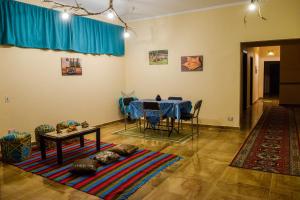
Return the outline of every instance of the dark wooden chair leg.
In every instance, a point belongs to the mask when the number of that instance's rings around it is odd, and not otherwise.
[[[199,118],[197,116],[197,135],[199,135]]]
[[[138,120],[140,131],[141,132],[142,132],[141,119],[140,117]]]
[[[181,128],[182,131],[183,129],[183,120],[180,120]]]
[[[127,115],[125,110],[125,119],[124,117],[125,130],[127,130]]]
[[[193,121],[193,117],[191,120],[191,124],[192,136],[192,140],[193,138],[194,131],[193,128],[194,126]]]

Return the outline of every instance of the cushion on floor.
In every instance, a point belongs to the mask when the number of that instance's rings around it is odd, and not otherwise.
[[[72,173],[79,174],[91,174],[96,172],[97,168],[97,161],[93,160],[89,158],[83,158],[85,159],[80,159],[73,162],[72,167],[70,170]]]
[[[102,151],[97,154],[96,155],[94,159],[100,163],[103,164],[109,164],[118,160],[119,160],[120,156],[120,155],[114,152],[110,151]]]
[[[137,151],[138,149],[138,147],[133,145],[127,144],[121,144],[117,145],[110,149],[109,150],[123,156],[126,156],[131,154]]]

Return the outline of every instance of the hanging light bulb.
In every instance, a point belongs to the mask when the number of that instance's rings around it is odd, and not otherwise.
[[[65,21],[69,20],[70,16],[70,14],[65,10],[63,13],[62,11],[61,18]]]
[[[111,10],[110,9],[107,13],[107,18],[109,19],[113,19],[115,17],[115,13]]]
[[[272,50],[270,51],[268,51],[268,56],[274,56],[275,54]]]
[[[256,5],[254,1],[255,0],[251,0],[251,2],[248,7],[249,11],[255,11],[256,9]]]
[[[128,30],[125,30],[123,35],[125,39],[130,37],[130,32],[129,34]]]

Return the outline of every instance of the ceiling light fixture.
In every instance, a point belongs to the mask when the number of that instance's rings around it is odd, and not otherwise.
[[[69,20],[70,19],[70,15],[67,11],[63,11],[61,14],[61,18],[65,21]]]
[[[248,7],[249,11],[255,11],[256,9],[256,4],[253,2],[251,2]]]
[[[247,16],[249,12],[252,12],[257,11],[258,17],[262,20],[264,21],[267,20],[262,14],[261,12],[261,8],[260,1],[262,0],[251,0],[249,5],[248,6],[248,10],[244,17],[244,21],[245,25],[247,22]]]
[[[269,51],[268,52],[268,56],[274,56],[276,54],[271,50]]]
[[[112,10],[108,10],[107,13],[107,18],[110,19],[114,19],[115,17],[114,11]]]
[[[129,38],[130,37],[130,33],[128,31],[124,31],[124,36],[123,34],[124,38]]]
[[[98,12],[93,12],[89,11],[85,8],[79,3],[78,4],[78,0],[74,0],[74,5],[66,4],[58,2],[57,2],[54,0],[42,0],[42,2],[51,3],[53,4],[53,8],[59,8],[57,9],[63,8],[64,10],[64,12],[62,14],[62,19],[67,20],[70,18],[70,13],[74,15],[81,16],[86,16],[105,15],[109,19],[113,19],[116,17],[119,21],[124,27],[124,37],[127,38],[130,36],[126,37],[125,36],[125,32],[127,36],[129,34],[128,30],[130,29],[126,22],[121,18],[115,10],[113,6],[113,0],[109,0],[109,4],[108,8]]]

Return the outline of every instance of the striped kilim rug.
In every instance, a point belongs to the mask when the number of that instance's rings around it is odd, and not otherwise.
[[[231,166],[268,172],[289,175],[300,176],[300,153],[299,134],[295,116],[293,109],[278,106],[276,107],[272,107],[265,112],[254,129],[250,134],[231,164]]]
[[[166,168],[181,159],[181,158],[175,155],[160,153],[162,152],[154,152],[140,148],[136,153],[127,157],[123,157],[118,161],[109,165],[99,165],[96,174],[84,176],[75,175],[69,172],[72,165],[72,162],[78,159],[88,157],[93,158],[96,152],[95,141],[85,140],[85,147],[81,148],[79,144],[71,144],[63,146],[63,153],[64,161],[63,165],[58,165],[56,158],[56,150],[47,150],[47,160],[41,160],[40,151],[33,151],[32,157],[30,159],[20,163],[15,164],[15,166],[32,173],[39,175],[57,182],[99,197],[103,199],[126,199],[153,177]],[[101,150],[104,150],[114,146],[114,144],[109,144],[101,143]]]

